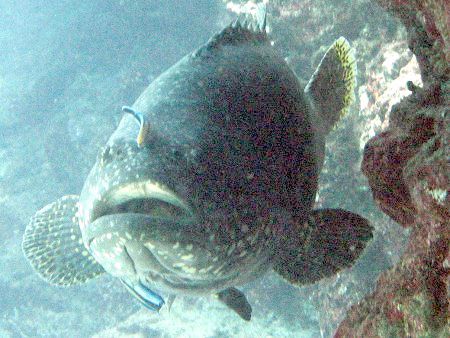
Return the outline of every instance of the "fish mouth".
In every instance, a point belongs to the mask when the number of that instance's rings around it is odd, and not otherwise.
[[[197,264],[205,269],[213,270],[213,264],[210,260],[214,253],[210,251],[208,244],[204,242],[199,221],[193,214],[189,205],[174,192],[167,187],[153,181],[145,181],[128,183],[111,189],[94,208],[90,224],[84,232],[88,249],[107,272],[116,277],[129,280],[141,279],[171,292],[189,291],[195,293],[213,289],[220,283],[226,286],[231,276],[211,280],[211,276],[197,276]],[[125,267],[118,270],[117,266]]]
[[[169,188],[157,182],[149,180],[128,183],[119,186],[109,191],[93,209],[91,221],[92,222],[103,216],[128,213],[149,215],[153,217],[164,218],[175,220],[190,218],[193,216],[191,209],[188,204]]]
[[[187,203],[167,187],[153,181],[147,180],[145,181],[126,183],[109,190],[94,206],[90,223],[84,232],[86,246],[91,252],[97,261],[112,275],[121,278],[133,279],[145,272],[146,275],[154,272],[156,278],[162,272],[166,274],[171,272],[160,256],[162,251],[169,251],[186,228],[191,226],[196,221]],[[116,268],[121,266],[126,268]]]

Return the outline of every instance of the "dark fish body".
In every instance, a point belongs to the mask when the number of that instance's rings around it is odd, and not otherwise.
[[[295,74],[270,44],[262,22],[256,27],[238,20],[196,51],[186,56],[151,83],[124,116],[116,130],[100,153],[79,197],[64,198],[39,211],[28,226],[24,240],[24,251],[31,263],[45,279],[58,284],[72,284],[92,278],[104,271],[122,280],[129,291],[148,307],[158,309],[164,302],[152,289],[157,289],[172,295],[188,293],[217,293],[220,300],[246,320],[250,320],[251,308],[244,295],[232,286],[243,284],[272,268],[294,284],[310,283],[350,265],[358,256],[371,236],[371,228],[364,219],[347,211],[335,209],[312,210],[324,151],[324,137],[348,105],[348,97],[353,89],[354,75],[346,41],[340,38],[329,50],[304,92]],[[66,255],[66,268],[56,262],[54,249],[45,249],[53,234],[68,232],[74,233],[61,245],[72,246],[82,254]],[[74,217],[53,217],[61,209],[74,211]]]

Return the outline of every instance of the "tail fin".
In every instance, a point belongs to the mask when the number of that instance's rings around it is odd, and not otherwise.
[[[63,197],[40,210],[32,218],[25,231],[22,244],[24,254],[32,266],[43,279],[50,283],[62,286],[66,286],[80,284],[103,273],[104,269],[95,260],[84,247],[76,214],[77,208],[78,196],[69,195]]]
[[[343,37],[339,37],[330,47],[322,59],[320,63],[305,89],[305,92],[312,102],[314,108],[323,119],[325,132],[328,133],[342,116],[345,115],[350,105],[354,100],[354,92],[356,85],[356,63],[348,41]]]

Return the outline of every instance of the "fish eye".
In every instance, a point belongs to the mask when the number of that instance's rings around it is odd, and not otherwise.
[[[181,151],[177,149],[172,149],[172,154],[178,159],[182,158],[182,156],[183,156]]]

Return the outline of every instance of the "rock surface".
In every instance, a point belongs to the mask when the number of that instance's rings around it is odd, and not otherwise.
[[[411,83],[407,83],[411,94],[393,107],[389,117],[389,127],[366,143],[362,168],[369,181],[375,201],[383,211],[404,227],[411,228],[407,248],[398,264],[381,275],[374,292],[352,307],[334,337],[358,337],[362,336],[379,337],[446,337],[450,336],[448,291],[449,287],[450,199],[450,97],[448,55],[448,25],[443,25],[443,20],[448,20],[449,11],[442,11],[449,4],[443,1],[378,1],[399,17],[407,28],[409,46],[416,55],[424,84],[422,89]]]

